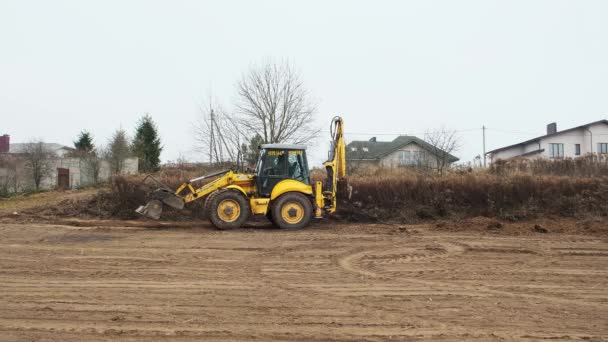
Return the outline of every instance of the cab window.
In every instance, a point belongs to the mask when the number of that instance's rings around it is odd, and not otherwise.
[[[292,150],[288,152],[288,178],[289,178],[303,182],[307,184],[309,183],[308,168],[305,161],[305,152],[301,150]]]
[[[286,176],[286,167],[285,163],[286,155],[285,151],[281,150],[267,150],[264,157],[264,162],[262,168],[262,176]]]

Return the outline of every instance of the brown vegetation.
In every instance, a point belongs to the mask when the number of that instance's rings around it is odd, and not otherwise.
[[[499,175],[523,174],[566,176],[585,177],[608,176],[608,156],[600,154],[590,154],[585,156],[573,159],[567,158],[559,160],[543,159],[537,159],[527,160],[523,159],[499,160],[491,164],[488,170],[489,173]]]
[[[351,201],[342,200],[336,217],[352,221],[413,222],[483,216],[512,221],[549,216],[579,218],[608,217],[608,177],[601,175],[603,164],[590,163],[587,168],[581,167],[589,160],[567,160],[550,163],[545,161],[495,164],[487,171],[453,172],[442,176],[421,174],[408,169],[379,170],[349,177],[349,181],[353,188]],[[143,182],[143,176],[114,177],[109,189],[100,190],[98,194],[85,201],[70,201],[44,210],[42,214],[67,217],[87,217],[129,219],[139,218],[134,209],[147,202],[149,193],[159,186],[151,181]],[[212,170],[200,170],[166,169],[157,175],[158,179],[170,189],[175,189],[185,180],[207,173]],[[163,214],[163,219],[174,220],[202,219],[204,199],[187,205],[182,212],[167,207]],[[313,182],[324,178],[324,170],[316,169],[312,173]],[[554,175],[559,169],[561,173],[569,172],[575,176]],[[543,172],[542,165],[548,166]]]
[[[499,175],[482,172],[451,174],[442,177],[434,176],[387,174],[374,177],[350,177],[350,183],[353,187],[353,196],[350,202],[343,203],[341,212],[347,217],[360,220],[376,220],[381,221],[392,220],[409,222],[423,219],[484,216],[513,220],[529,218],[539,215],[556,215],[570,217],[581,215],[591,215],[604,216],[608,215],[608,178],[604,177],[589,178],[558,176],[537,176],[529,174]]]

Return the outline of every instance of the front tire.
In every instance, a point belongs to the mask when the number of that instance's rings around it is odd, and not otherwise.
[[[272,209],[272,216],[274,224],[283,229],[300,229],[307,226],[312,218],[313,210],[311,202],[307,197],[300,193],[295,192],[292,192],[281,195],[273,204]]]
[[[220,230],[232,229],[241,227],[249,217],[251,211],[249,203],[245,197],[241,193],[231,190],[221,190],[210,195],[206,202],[205,207],[207,212],[207,216],[213,225]]]

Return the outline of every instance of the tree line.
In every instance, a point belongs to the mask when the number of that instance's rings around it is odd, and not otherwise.
[[[126,159],[137,156],[139,172],[153,172],[160,169],[160,155],[163,149],[157,125],[149,114],[145,114],[138,120],[132,140],[124,129],[120,128],[115,131],[105,146],[95,144],[93,134],[86,130],[81,131],[73,142],[74,147],[64,156],[81,159],[81,171],[88,175],[94,185],[99,183],[103,164],[106,162],[112,175],[123,173]],[[0,179],[0,195],[6,195],[11,192],[18,192],[22,187],[21,180],[27,181],[33,191],[39,191],[42,187],[44,179],[50,177],[54,171],[51,159],[59,157],[49,149],[43,140],[32,140],[24,144],[23,149],[14,155],[5,155],[0,158],[0,168],[4,169],[5,173]],[[17,165],[23,165],[22,169]]]
[[[80,158],[85,161],[91,171],[91,175],[95,183],[97,183],[102,160],[106,160],[109,163],[111,174],[119,174],[123,172],[125,160],[130,157],[138,157],[138,169],[142,172],[152,172],[160,170],[160,155],[163,149],[157,126],[149,114],[145,114],[138,122],[132,140],[125,130],[121,128],[116,130],[109,140],[107,146],[95,147],[92,134],[85,130],[81,132],[73,143],[75,148],[73,156]]]

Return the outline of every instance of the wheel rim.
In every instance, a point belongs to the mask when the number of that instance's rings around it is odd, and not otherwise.
[[[233,222],[237,220],[240,215],[240,205],[235,201],[231,199],[225,199],[219,203],[217,210],[218,217],[225,222]]]
[[[304,215],[304,207],[300,203],[294,202],[289,202],[282,206],[281,211],[281,216],[283,220],[289,224],[297,224],[303,219]]]

